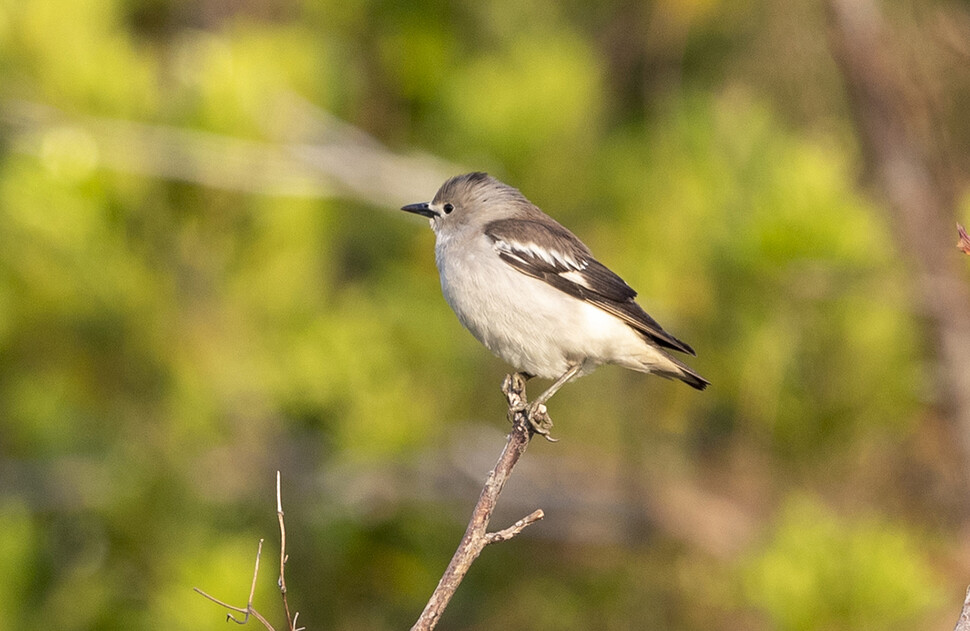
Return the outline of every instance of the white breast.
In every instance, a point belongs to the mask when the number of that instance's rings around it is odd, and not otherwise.
[[[517,369],[545,378],[558,378],[575,362],[584,362],[583,375],[602,363],[619,363],[637,370],[647,370],[644,359],[650,360],[655,351],[632,329],[614,316],[520,272],[502,260],[487,237],[480,233],[472,238],[443,238],[439,233],[436,245],[436,258],[444,297],[467,329],[491,351]]]

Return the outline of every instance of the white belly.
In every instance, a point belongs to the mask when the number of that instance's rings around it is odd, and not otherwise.
[[[584,364],[581,374],[586,374],[602,363],[618,363],[635,370],[649,371],[652,364],[664,364],[665,356],[645,342],[641,336],[616,317],[522,273],[501,260],[483,235],[479,241],[467,244],[459,251],[447,251],[458,245],[453,242],[437,243],[436,252],[443,294],[463,325],[486,347],[517,369],[545,378],[558,378],[577,362]]]

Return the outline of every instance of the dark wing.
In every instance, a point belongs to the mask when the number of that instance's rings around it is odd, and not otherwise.
[[[659,346],[695,355],[691,347],[668,333],[635,302],[636,292],[618,276],[595,259],[587,247],[574,235],[559,224],[523,219],[503,219],[485,225],[485,232],[499,255],[504,261],[523,273],[541,280],[570,295],[590,303],[619,318]]]

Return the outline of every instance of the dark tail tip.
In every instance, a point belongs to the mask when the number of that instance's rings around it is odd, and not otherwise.
[[[691,370],[685,370],[678,378],[688,385],[700,391],[706,389],[710,382]]]

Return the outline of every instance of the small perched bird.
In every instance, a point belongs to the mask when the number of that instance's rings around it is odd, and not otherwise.
[[[635,302],[636,292],[617,275],[595,259],[587,246],[575,235],[539,209],[518,190],[480,171],[447,179],[430,202],[407,205],[402,210],[427,217],[436,236],[435,254],[443,295],[464,326],[491,351],[525,375],[553,379],[554,383],[528,407],[530,420],[540,431],[533,417],[559,388],[571,379],[590,373],[600,364],[616,364],[629,369],[680,380],[701,391],[710,383],[664,349],[696,355],[691,347],[667,332]]]

